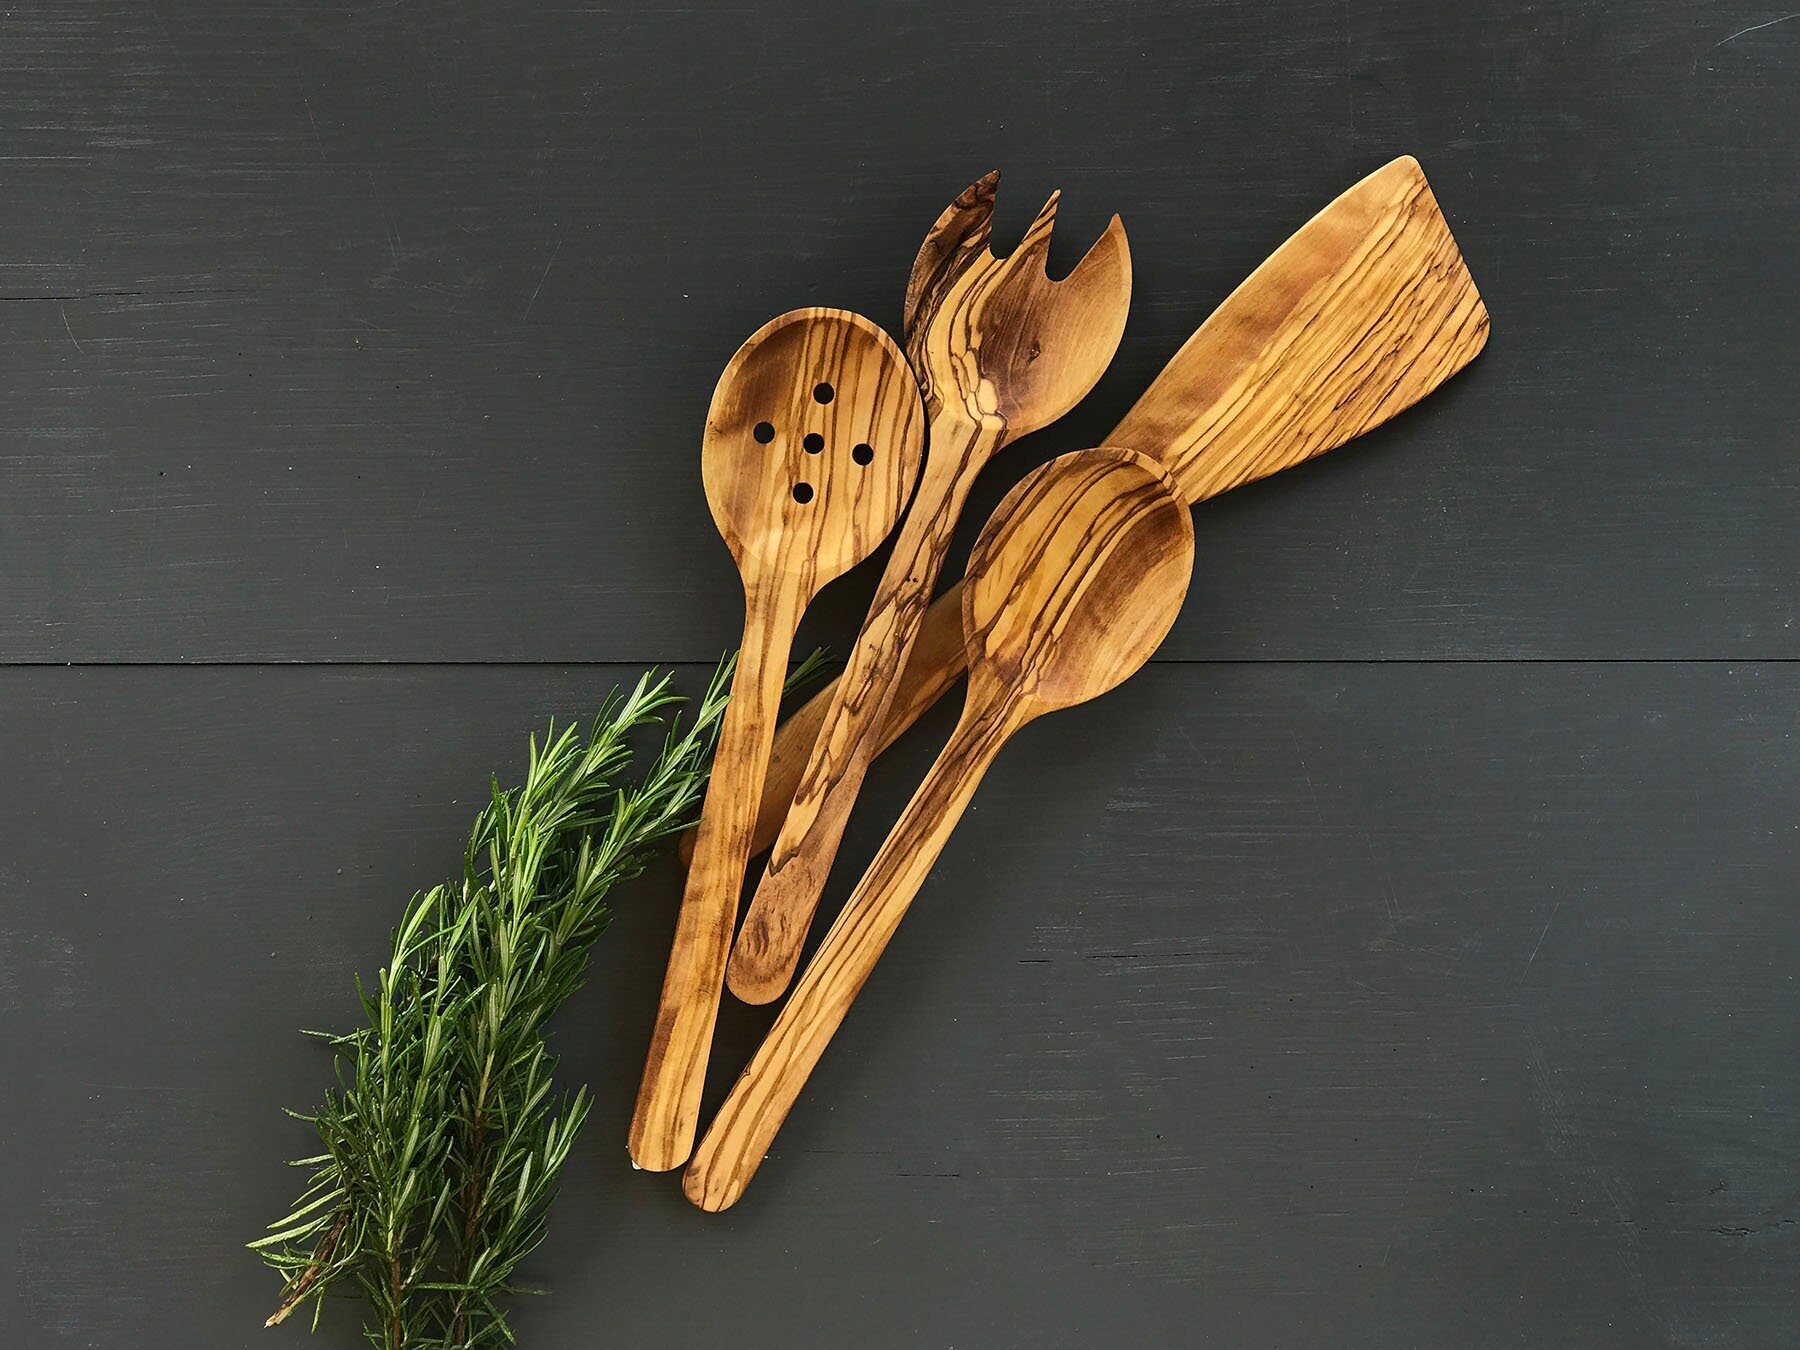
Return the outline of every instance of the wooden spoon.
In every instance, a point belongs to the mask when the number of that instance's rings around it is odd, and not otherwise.
[[[922,456],[923,417],[916,383],[896,343],[865,317],[834,309],[803,309],[781,316],[760,329],[736,352],[714,390],[703,441],[702,471],[710,509],[742,575],[746,599],[745,628],[673,942],[656,1022],[629,1133],[630,1156],[642,1168],[665,1171],[680,1165],[690,1152],[730,940],[792,638],[801,614],[821,587],[867,556],[892,529],[914,484]]]
[[[1171,470],[1190,502],[1197,503],[1334,449],[1403,411],[1464,367],[1484,347],[1489,317],[1416,159],[1403,156],[1341,194],[1289,239],[1225,300],[1175,356],[1105,441],[1155,455]],[[891,702],[878,744],[883,750],[957,682],[965,666],[957,586],[931,605]],[[774,843],[837,693],[834,685],[819,692],[778,729],[754,835],[753,854]],[[808,838],[827,858],[846,824],[854,794],[839,791],[816,809]],[[797,950],[809,920],[756,915],[773,898],[759,893],[748,920],[788,936]]]
[[[1180,491],[1155,461],[1128,450],[1108,448],[1062,456],[1027,476],[1002,502],[974,548],[963,591],[962,622],[970,663],[967,699],[959,724],[831,929],[782,1012],[706,1134],[683,1179],[688,1198],[707,1210],[724,1210],[741,1196],[809,1075],[862,987],[1002,743],[1036,716],[1098,697],[1142,667],[1180,613],[1195,551],[1190,513]]]
[[[1130,299],[1130,261],[1123,228],[1117,216],[1069,276],[1052,283],[1045,269],[1058,196],[1053,193],[1015,251],[1000,260],[989,247],[997,173],[970,186],[940,217],[917,256],[906,301],[907,353],[922,385],[930,421],[929,454],[919,487],[829,709],[730,961],[727,976],[732,992],[750,1003],[769,1002],[787,987],[842,832],[842,823],[877,747],[890,702],[917,635],[969,489],[988,459],[1008,442],[1054,422],[1083,398],[1107,369],[1122,334]],[[831,817],[816,833],[812,826],[830,802]]]

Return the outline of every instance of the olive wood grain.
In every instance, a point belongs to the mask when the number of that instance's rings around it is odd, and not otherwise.
[[[771,1001],[787,988],[848,814],[889,714],[890,704],[921,626],[968,492],[987,460],[1007,443],[1056,421],[1084,398],[1108,367],[1122,335],[1130,298],[1130,259],[1123,228],[1117,216],[1068,277],[1053,283],[1045,270],[1058,197],[1053,193],[1014,251],[1001,260],[989,248],[997,173],[968,188],[938,219],[917,256],[906,301],[907,353],[920,382],[930,419],[929,454],[920,485],[835,691],[728,965],[727,980],[736,996],[753,1003]]]
[[[1404,156],[1376,171],[1339,196],[1290,238],[1226,299],[1167,365],[1105,441],[1156,455],[1169,467],[1190,501],[1197,503],[1327,452],[1368,431],[1433,391],[1480,353],[1488,333],[1488,315],[1416,159]],[[959,582],[928,609],[878,742],[884,750],[957,682],[965,663],[958,616]],[[792,714],[777,731],[754,834],[753,854],[771,847],[836,693],[829,685]],[[812,829],[843,831],[848,802],[839,814],[821,807]]]
[[[627,1145],[635,1163],[652,1171],[679,1167],[691,1150],[723,976],[792,639],[802,612],[820,588],[871,552],[891,530],[913,485],[922,456],[923,414],[915,383],[896,344],[870,321],[844,311],[813,309],[786,314],[760,329],[734,354],[714,392],[703,441],[702,472],[712,513],[743,577],[746,600],[744,638],[721,731]]]
[[[1157,462],[1128,450],[1108,448],[1061,457],[1026,477],[1001,504],[977,545],[962,598],[962,626],[971,664],[967,697],[960,723],[826,937],[783,1011],[715,1119],[683,1178],[685,1194],[704,1209],[725,1209],[741,1196],[808,1077],[882,953],[1000,747],[1016,730],[1044,713],[1098,697],[1141,667],[1173,625],[1186,591],[1193,561],[1193,526],[1181,492]]]

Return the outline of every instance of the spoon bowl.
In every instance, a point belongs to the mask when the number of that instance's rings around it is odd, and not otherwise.
[[[1115,687],[1148,660],[1178,618],[1192,563],[1193,531],[1190,512],[1161,464],[1132,450],[1108,447],[1066,457],[1027,476],[1004,499],[971,557],[963,593],[963,628],[970,666],[971,700],[1010,698],[1032,716],[1087,701]]]
[[[703,482],[714,520],[743,572],[803,573],[816,589],[867,557],[896,524],[922,460],[924,427],[917,388],[895,342],[873,322],[848,311],[813,308],[793,311],[768,322],[742,345],[716,387],[707,418],[702,455]]]

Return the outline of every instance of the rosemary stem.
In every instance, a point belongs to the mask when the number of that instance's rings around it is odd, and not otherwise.
[[[371,988],[357,983],[364,1018],[356,1030],[332,1040],[338,1082],[309,1120],[322,1142],[297,1208],[250,1246],[284,1278],[280,1301],[268,1324],[278,1325],[309,1300],[315,1307],[344,1279],[359,1287],[370,1305],[369,1339],[387,1350],[486,1350],[512,1341],[502,1306],[518,1266],[540,1243],[563,1163],[589,1108],[586,1092],[555,1089],[556,1060],[544,1039],[549,1020],[586,979],[590,949],[608,923],[606,899],[615,886],[640,874],[659,845],[690,824],[701,802],[730,677],[729,661],[716,673],[686,727],[673,720],[643,777],[629,782],[632,733],[668,718],[682,701],[654,671],[605,702],[584,737],[571,726],[532,739],[524,782],[507,790],[496,783],[467,840],[461,879],[413,896],[394,932],[390,957]],[[794,676],[802,680],[820,665],[817,653]]]

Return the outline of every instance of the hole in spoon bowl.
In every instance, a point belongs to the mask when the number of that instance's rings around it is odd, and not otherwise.
[[[774,439],[775,429],[773,425],[765,420],[756,424],[753,430],[753,438],[760,444],[769,444]]]
[[[793,485],[792,494],[795,501],[804,504],[810,502],[814,495],[814,490],[810,484],[803,482]]]
[[[872,446],[866,443],[859,443],[852,449],[852,458],[857,464],[865,466],[871,463],[874,457],[874,451]]]
[[[820,454],[824,448],[824,438],[819,432],[807,433],[803,438],[803,447],[808,454]]]
[[[829,404],[836,395],[833,386],[827,382],[821,382],[815,386],[813,393],[816,402],[822,405]]]

